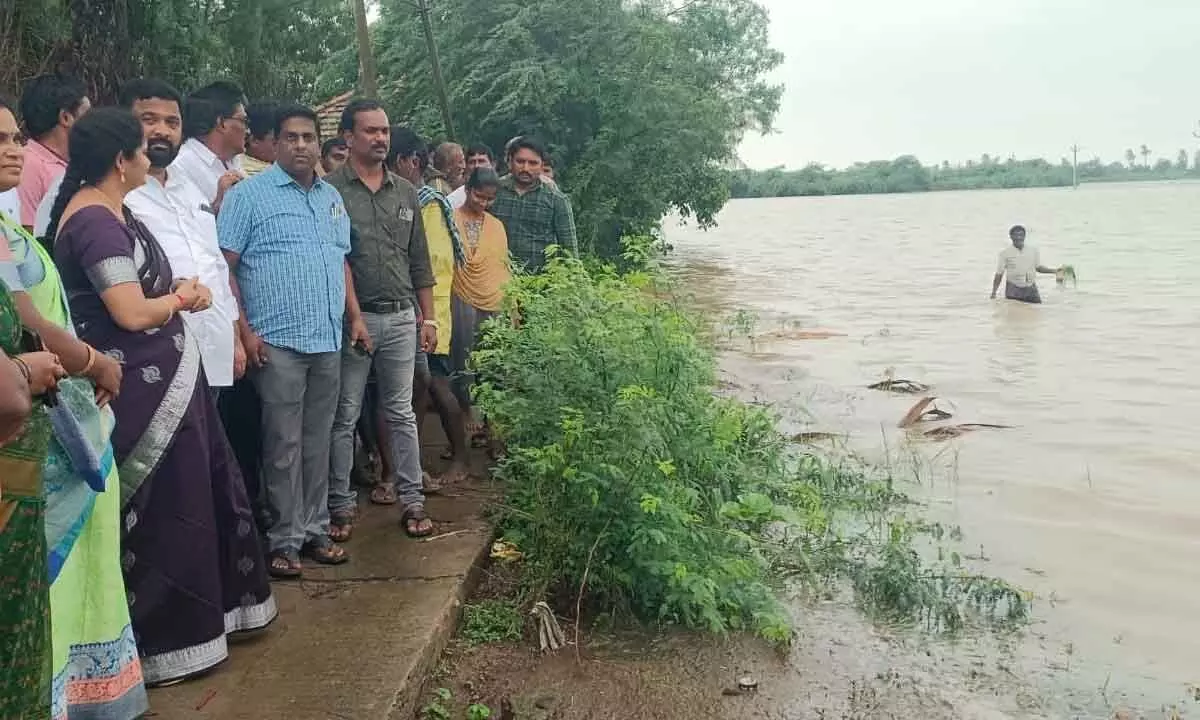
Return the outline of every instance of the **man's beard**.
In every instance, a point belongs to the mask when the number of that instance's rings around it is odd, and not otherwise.
[[[153,168],[162,169],[168,167],[176,157],[180,148],[171,144],[167,143],[165,147],[157,145],[148,145],[146,154]]]

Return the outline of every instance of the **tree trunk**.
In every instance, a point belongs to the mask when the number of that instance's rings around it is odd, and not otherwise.
[[[95,104],[112,104],[116,102],[120,86],[132,76],[132,63],[128,0],[71,0],[69,5],[72,27],[72,51],[68,69],[87,84],[90,97]]]
[[[360,70],[360,89],[368,98],[378,98],[378,75],[372,47],[366,13],[365,0],[350,0],[353,6],[356,24],[356,32]]]

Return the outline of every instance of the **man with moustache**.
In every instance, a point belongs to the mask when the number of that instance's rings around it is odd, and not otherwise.
[[[434,526],[425,511],[417,425],[413,405],[413,385],[417,350],[434,351],[438,339],[432,289],[435,284],[416,187],[383,166],[391,144],[388,116],[377,101],[359,99],[346,106],[339,125],[351,154],[346,165],[325,177],[343,196],[352,228],[349,262],[356,304],[347,303],[346,325],[348,341],[341,358],[342,387],[333,432],[329,506],[335,538],[347,539],[353,527],[356,498],[349,482],[354,450],[353,433],[361,411],[364,391],[370,371],[374,366],[380,401],[389,431],[392,478],[383,478],[369,496],[377,504],[403,503],[402,526],[410,537],[430,536]],[[423,321],[418,332],[416,321],[418,308]]]
[[[491,213],[505,225],[514,265],[535,273],[540,271],[546,263],[545,250],[552,245],[560,247],[563,251],[574,255],[578,255],[578,245],[572,207],[568,198],[548,183],[543,175],[546,151],[543,145],[533,138],[522,136],[510,141],[507,151],[507,162],[510,174],[502,179]]]
[[[142,124],[146,140],[146,150],[151,166],[145,185],[126,196],[125,204],[135,217],[148,227],[168,257],[176,281],[195,277],[212,292],[213,304],[205,311],[185,314],[184,319],[200,346],[203,368],[209,384],[217,393],[233,384],[245,371],[245,353],[236,331],[238,308],[230,287],[228,266],[219,248],[215,218],[206,208],[208,201],[172,164],[178,154],[182,140],[181,96],[174,88],[158,80],[138,79],[125,84],[120,93],[120,104],[129,108]]]
[[[343,548],[330,538],[328,507],[331,429],[337,408],[342,371],[343,317],[350,318],[347,343],[369,348],[371,340],[363,327],[346,256],[351,250],[351,226],[342,197],[334,187],[316,175],[320,144],[317,115],[309,107],[290,105],[280,107],[275,120],[276,164],[229,189],[217,217],[219,241],[230,268],[232,290],[240,302],[239,329],[262,405],[262,477],[270,520],[267,529],[270,574],[277,578],[298,578],[302,575],[301,554],[317,563],[337,565],[349,559]]]
[[[181,148],[175,161],[176,169],[201,191],[214,213],[218,210],[228,189],[246,176],[241,165],[241,155],[245,152],[249,122],[244,95],[238,85],[225,81],[216,81],[194,92],[188,97],[184,112],[184,135],[187,139]]]

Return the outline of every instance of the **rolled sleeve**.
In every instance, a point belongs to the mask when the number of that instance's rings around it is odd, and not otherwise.
[[[240,255],[244,253],[249,243],[253,221],[253,204],[249,200],[245,189],[235,186],[225,195],[217,220],[218,241],[220,249]]]
[[[577,235],[571,202],[566,196],[560,193],[556,193],[555,198],[556,203],[554,215],[554,226],[556,242],[559,246],[578,257],[579,251]]]
[[[419,199],[414,189],[411,193],[411,206],[414,210],[414,215],[409,244],[409,269],[412,286],[414,290],[429,288],[436,286],[436,279],[433,272]]]

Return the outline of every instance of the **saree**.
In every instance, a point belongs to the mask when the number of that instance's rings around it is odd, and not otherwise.
[[[172,271],[160,246],[147,229],[127,213],[124,224],[103,206],[80,208],[63,225],[53,247],[78,337],[124,365],[121,392],[111,404],[117,420],[111,439],[119,476],[121,561],[128,606],[146,684],[157,684],[186,678],[216,666],[228,657],[227,634],[264,628],[277,614],[245,489],[202,370],[199,347],[177,314],[160,327],[138,332],[122,329],[108,312],[100,293],[118,284],[137,282],[147,298],[163,297],[173,291]]]
[[[51,435],[50,421],[40,404],[35,407],[20,436],[0,448],[0,718],[20,718],[24,720],[43,720],[50,717],[50,674],[51,648],[47,559],[41,473]],[[20,354],[21,326],[12,297],[4,283],[0,283],[0,349],[9,356]]]
[[[478,341],[482,324],[502,308],[504,286],[511,277],[507,236],[503,224],[488,212],[479,220],[472,220],[461,208],[454,211],[455,221],[463,244],[464,262],[455,267],[451,305],[452,318],[451,359],[453,370],[453,389],[463,408],[471,406],[471,393],[475,378],[470,368],[470,357]]]
[[[130,720],[149,709],[120,570],[119,493],[116,467],[109,438],[115,423],[111,409],[96,407],[93,385],[86,379],[71,377],[59,383],[59,403],[49,411],[53,433],[43,471],[53,644],[51,716],[54,720]],[[8,244],[21,285],[42,317],[69,332],[73,330],[60,278],[48,252],[25,231],[0,213],[0,230],[7,230]]]

